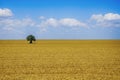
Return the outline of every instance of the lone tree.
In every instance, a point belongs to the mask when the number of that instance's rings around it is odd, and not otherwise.
[[[36,41],[36,40],[35,36],[31,35],[28,35],[26,39],[27,39],[27,42],[28,40],[31,45],[32,43],[32,41]]]

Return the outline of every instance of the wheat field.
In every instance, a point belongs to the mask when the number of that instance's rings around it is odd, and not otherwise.
[[[28,44],[28,42],[24,40],[0,40],[0,80],[120,80],[120,40],[39,40],[32,44]]]

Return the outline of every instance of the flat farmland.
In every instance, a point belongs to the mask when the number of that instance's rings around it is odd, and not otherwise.
[[[28,44],[28,42],[24,40],[0,40],[0,80],[120,80],[120,40],[38,40],[34,43],[32,44]]]

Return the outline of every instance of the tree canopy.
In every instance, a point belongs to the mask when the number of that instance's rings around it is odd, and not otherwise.
[[[32,43],[32,41],[36,41],[36,40],[35,36],[31,35],[28,35],[26,39],[28,39],[26,40],[30,42],[28,43]]]

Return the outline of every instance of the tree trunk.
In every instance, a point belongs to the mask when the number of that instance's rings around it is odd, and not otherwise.
[[[29,43],[32,44],[32,40],[31,39]]]

